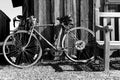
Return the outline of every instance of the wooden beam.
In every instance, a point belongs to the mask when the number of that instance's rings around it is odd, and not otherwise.
[[[100,17],[104,17],[108,18],[106,17],[111,18],[109,17],[113,18],[111,17],[116,18],[120,17],[120,12],[100,12],[99,15]]]
[[[120,49],[120,41],[110,41],[109,47],[110,45],[110,50],[115,50]],[[96,42],[100,45],[104,45],[104,41],[98,41]]]

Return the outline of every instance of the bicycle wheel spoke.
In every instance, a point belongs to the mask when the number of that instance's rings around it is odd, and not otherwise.
[[[26,54],[25,56],[25,52],[22,52],[22,60],[21,64],[24,65],[30,64],[27,59]]]
[[[21,54],[19,54],[15,57],[16,59],[14,63],[17,65],[20,65],[21,63],[21,58],[22,58]]]
[[[39,52],[36,52],[39,50],[35,48],[30,48],[29,50],[27,47],[26,51],[30,53],[29,54],[34,55]]]
[[[25,50],[25,55],[27,63],[32,63],[36,60],[34,60],[34,55],[32,55],[26,51]]]
[[[25,54],[27,62],[29,63],[33,63],[34,62],[33,57],[32,55],[31,57],[31,55],[27,53],[28,54]]]
[[[25,54],[31,57],[34,56],[32,52],[26,51],[25,50]]]
[[[9,57],[16,56],[18,52],[14,50],[12,51],[6,55]]]

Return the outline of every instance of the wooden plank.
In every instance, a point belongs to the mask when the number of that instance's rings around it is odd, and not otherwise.
[[[81,19],[80,17],[81,22],[81,26],[86,28],[90,28],[87,26],[89,25],[88,20],[89,13],[88,6],[89,8],[88,0],[81,0],[81,9],[80,14],[81,12]],[[86,31],[81,31],[81,39],[82,39],[86,41],[88,40],[88,33],[87,35]]]
[[[64,0],[65,5],[64,3],[65,8],[64,6],[65,14],[65,15],[69,15],[73,13],[73,11],[72,4],[73,6],[72,0]]]
[[[110,58],[111,61],[119,61],[120,59],[120,57],[116,57],[114,58]]]
[[[100,6],[100,0],[96,0],[96,4],[95,2],[96,6],[95,4],[96,8],[100,8],[101,4]]]
[[[120,49],[120,41],[110,41],[110,45],[109,43],[110,47],[110,50],[115,50]],[[98,41],[96,42],[100,45],[104,45],[104,41]]]
[[[81,0],[81,12],[80,10],[81,16],[81,20],[80,18],[81,22],[81,26],[87,28],[88,28],[88,20],[89,12],[88,8],[89,8],[88,0]]]
[[[108,3],[113,3],[120,4],[120,0],[107,0]]]
[[[97,7],[95,10],[95,25],[100,25],[100,21],[99,10]],[[96,33],[96,40],[100,41],[100,30],[97,30]]]
[[[100,17],[107,17],[105,18],[109,17],[107,18],[113,17],[113,18],[117,17],[115,18],[120,17],[120,12],[100,12],[99,16],[100,14]]]
[[[50,24],[52,21],[50,15],[51,17],[51,0],[35,0],[36,5],[35,3],[34,8],[35,10],[33,11],[36,11],[34,15],[37,17],[37,22],[40,24]],[[47,40],[51,41],[52,37],[51,36],[51,31],[50,27],[37,27],[39,28],[35,28],[43,35],[44,35],[44,36]],[[48,45],[43,39],[42,41],[42,46],[43,48],[48,47]],[[41,37],[38,38],[41,39]]]
[[[99,41],[100,41],[100,30],[96,31],[96,40]]]
[[[112,29],[111,36],[111,40],[114,41],[115,39],[115,18],[111,18],[111,25],[113,28]]]
[[[120,40],[120,17],[118,20],[118,24],[119,36],[119,42]]]
[[[73,8],[74,14],[73,12],[74,17],[73,15],[73,21],[75,25],[76,28],[77,26],[77,11],[76,0],[72,0],[73,2]]]
[[[60,17],[60,0],[54,0],[54,15],[55,23],[59,22],[55,19],[58,17]]]

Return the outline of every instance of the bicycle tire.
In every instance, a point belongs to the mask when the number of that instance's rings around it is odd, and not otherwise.
[[[37,38],[33,33],[31,39],[31,40],[28,46],[23,50],[23,47],[27,44],[30,34],[30,33],[24,30],[20,30],[16,32],[9,35],[5,40],[3,46],[3,53],[6,60],[12,65],[18,68],[24,68],[32,66],[36,64],[41,57],[42,55],[42,49],[40,43]]]
[[[65,51],[65,53],[68,59],[69,59],[74,62],[84,62],[84,63],[89,61],[89,60],[94,58],[94,53],[95,53],[94,49],[95,45],[94,46],[95,42],[95,36],[94,32],[86,28],[82,27],[76,27],[74,28],[73,28],[69,30],[68,31],[64,36],[62,40],[62,47]],[[73,57],[71,53],[75,53],[74,54],[75,57]],[[85,33],[84,36],[80,36],[83,35],[84,32]]]

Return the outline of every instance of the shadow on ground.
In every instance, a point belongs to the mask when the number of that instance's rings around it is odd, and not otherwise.
[[[55,71],[56,72],[70,71],[85,71],[89,72],[96,71],[103,71],[103,69],[99,69],[100,66],[97,65],[97,66],[96,65],[94,66],[93,67],[91,62],[90,64],[88,63],[78,63],[72,62],[68,60],[61,61],[47,60],[49,61],[44,61],[37,65],[40,66],[51,66]],[[99,68],[94,68],[96,66],[96,67],[98,67]]]
[[[9,64],[3,55],[0,55],[0,65],[2,66],[9,65]]]

